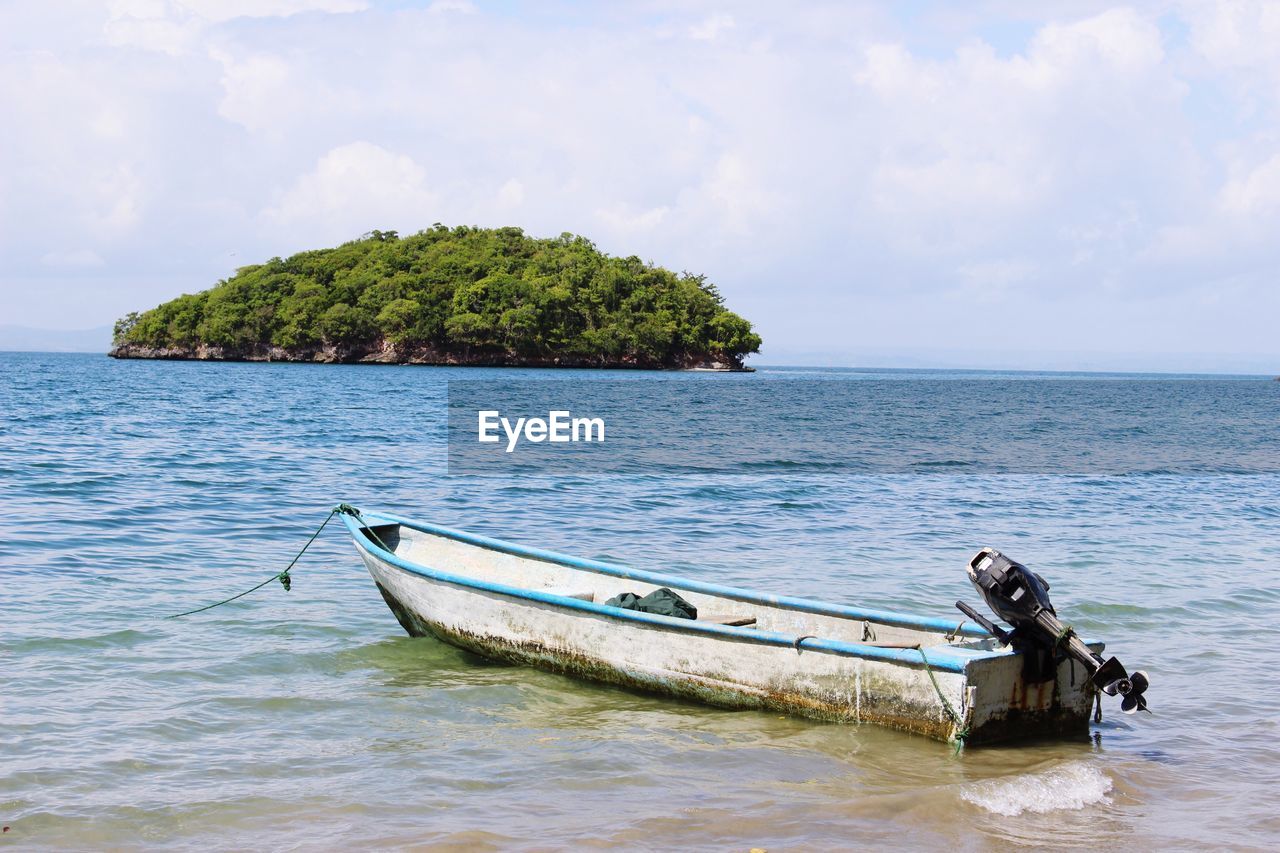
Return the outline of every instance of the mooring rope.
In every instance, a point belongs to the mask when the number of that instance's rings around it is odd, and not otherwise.
[[[258,584],[226,599],[192,610],[164,617],[169,620],[199,613],[231,602],[248,595],[278,580],[287,592],[291,589],[291,579],[290,572],[335,515],[344,514],[359,518],[360,514],[358,509],[348,504],[343,503],[331,510],[324,520],[284,570],[270,577]]]
[[[929,664],[922,643],[913,647],[920,653],[924,667],[944,709],[952,721],[956,730],[954,737],[956,744],[955,750],[958,755],[964,745],[965,740],[969,735],[969,728],[963,724],[963,718],[955,710],[943,692]]]

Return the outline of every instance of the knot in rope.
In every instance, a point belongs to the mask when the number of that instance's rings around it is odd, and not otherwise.
[[[359,517],[360,513],[358,509],[344,502],[331,510],[324,520],[284,570],[270,577],[258,584],[244,591],[225,599],[203,607],[165,617],[167,619],[174,619],[199,613],[231,602],[250,594],[275,581],[279,581],[286,591],[290,591],[292,583],[290,571],[297,563],[335,515],[342,514]]]
[[[969,727],[965,725],[962,716],[957,713],[943,692],[930,666],[922,644],[918,644],[913,648],[919,652],[926,672],[937,694],[944,709],[954,725],[955,731],[953,737],[956,742],[955,753],[958,754],[962,749],[966,739],[970,733]]]

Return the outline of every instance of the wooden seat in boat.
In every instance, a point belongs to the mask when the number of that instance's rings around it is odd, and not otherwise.
[[[697,620],[729,626],[748,626],[755,625],[757,621],[755,617],[740,615],[708,614],[704,615],[700,614]]]

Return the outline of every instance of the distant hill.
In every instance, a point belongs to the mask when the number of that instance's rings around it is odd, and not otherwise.
[[[108,326],[79,330],[52,330],[13,325],[0,325],[0,351],[24,351],[105,353],[110,349],[112,341],[112,328]]]
[[[518,228],[435,227],[407,237],[379,230],[335,248],[310,251],[244,268],[208,291],[180,297],[143,313],[130,315],[116,324],[114,357],[139,358],[604,367],[741,369],[743,356],[759,351],[761,340],[748,321],[727,309],[719,292],[704,276],[673,272],[636,258],[603,255],[588,239],[567,233],[549,240],[530,237]]]

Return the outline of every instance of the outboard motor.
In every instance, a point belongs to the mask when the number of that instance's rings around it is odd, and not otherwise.
[[[1055,667],[1058,661],[1070,657],[1085,666],[1096,688],[1109,695],[1123,696],[1121,708],[1126,714],[1148,709],[1144,695],[1149,683],[1145,672],[1138,671],[1130,675],[1115,657],[1106,660],[1094,653],[1075,635],[1074,631],[1059,620],[1048,596],[1049,585],[1041,576],[991,548],[984,548],[967,564],[968,577],[994,613],[1001,619],[1013,626],[1013,632],[1004,631],[963,602],[957,602],[957,608],[1006,644],[1024,645],[1028,643],[1048,651]]]

